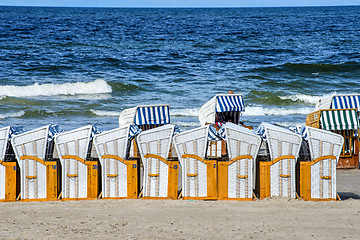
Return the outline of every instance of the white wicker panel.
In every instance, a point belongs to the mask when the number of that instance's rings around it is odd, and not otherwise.
[[[111,159],[102,159],[103,164],[102,171],[103,172],[102,179],[103,179],[102,183],[103,189],[103,197],[127,197],[127,165],[117,160]],[[117,174],[117,177],[109,177],[108,174],[113,175]]]
[[[253,160],[251,159],[241,159],[229,165],[228,170],[228,198],[252,198],[253,188]],[[245,178],[238,178],[238,175],[246,175],[249,177]]]
[[[86,198],[87,196],[87,165],[84,164],[76,160],[72,159],[65,159],[63,165],[62,184],[63,198]],[[69,177],[68,174],[77,174],[77,177]]]
[[[5,159],[5,155],[7,146],[9,140],[10,126],[7,127],[1,128],[0,129],[0,160],[4,160]]]
[[[324,160],[317,163],[311,166],[311,198],[319,198],[328,199],[326,198],[336,199],[336,162],[335,160],[327,159],[329,160]],[[330,179],[322,179],[321,176],[329,176],[332,178]]]
[[[0,164],[0,199],[5,199],[5,190],[6,182],[5,177],[6,167]]]
[[[46,184],[46,166],[36,161],[32,160],[21,160],[20,168],[21,180],[21,195],[22,199],[32,199],[45,198],[47,197]],[[26,176],[37,176],[33,179],[26,178]]]
[[[270,166],[270,178],[271,192],[271,196],[287,197],[294,198],[296,190],[295,185],[295,160],[293,159],[283,159]],[[290,177],[282,177],[279,175],[290,175]]]

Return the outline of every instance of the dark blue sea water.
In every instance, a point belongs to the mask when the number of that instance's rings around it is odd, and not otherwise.
[[[255,127],[264,121],[284,126],[304,123],[306,115],[312,111],[319,97],[335,93],[360,93],[360,7],[253,8],[205,9],[152,9],[0,7],[0,126],[20,125],[29,130],[52,122],[67,130],[90,124],[97,124],[101,131],[117,127],[119,113],[124,109],[141,104],[170,103],[172,122],[184,129],[200,126],[197,117],[198,109],[217,93],[225,93],[229,90],[244,94],[246,109],[242,120]]]

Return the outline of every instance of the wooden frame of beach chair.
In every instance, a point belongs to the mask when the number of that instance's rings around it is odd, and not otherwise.
[[[57,200],[60,188],[58,175],[60,170],[58,161],[48,160],[47,157],[52,157],[53,152],[51,148],[49,140],[48,142],[49,134],[49,125],[13,136],[11,142],[20,168],[21,188],[21,201],[40,201]],[[45,155],[49,154],[49,156]]]
[[[130,125],[103,132],[95,135],[93,142],[100,160],[102,175],[102,198],[107,199],[137,198],[139,193],[139,160],[128,160],[127,157],[129,149],[130,140],[129,137]]]
[[[213,200],[217,199],[217,160],[211,160],[205,159],[208,142],[209,126],[204,126],[177,134],[174,138],[174,143],[182,169],[182,193],[183,199]]]
[[[344,138],[344,142],[340,156],[338,162],[337,168],[345,168],[343,169],[355,168],[355,169],[359,168],[359,121],[356,119],[359,119],[358,110],[357,108],[349,108],[347,109],[322,109],[309,114],[306,119],[306,126],[308,126],[316,128],[329,130],[335,133],[340,134]],[[321,122],[325,117],[329,122],[328,126],[322,126]],[[339,126],[344,126],[346,125],[353,126],[348,129],[342,129],[334,130]],[[344,117],[339,117],[339,115],[344,115]],[[347,119],[347,122],[343,121],[343,119]]]
[[[270,161],[259,161],[259,172],[258,174],[260,187],[259,194],[260,199],[277,196],[278,197],[285,197],[296,198],[296,188],[295,181],[296,177],[295,172],[295,168],[298,156],[300,151],[302,140],[301,136],[286,129],[266,123],[261,124],[265,131],[266,141],[269,151],[270,157]]]
[[[5,161],[6,159],[7,148],[12,146],[9,141],[10,133],[10,126],[6,127],[0,129],[0,152],[1,156],[0,163],[0,202],[4,202],[15,201],[18,196],[20,192],[20,173],[19,168],[16,161]]]
[[[171,154],[171,148],[175,125],[168,124],[163,126],[144,131],[137,136],[137,142],[144,168],[143,179],[143,198],[160,199],[177,199],[178,195],[178,185],[179,163],[178,159],[169,159],[169,155]]]
[[[63,201],[64,200],[95,199],[99,197],[101,187],[100,184],[101,179],[100,176],[100,165],[98,160],[87,160],[91,146],[93,126],[89,125],[74,130],[61,133],[55,137],[55,143],[57,151],[59,155],[62,166],[62,192],[61,196]]]
[[[342,136],[328,131],[310,127],[306,127],[306,130],[311,161],[300,161],[300,182],[299,180],[300,197],[305,200],[318,201],[336,200],[337,196],[336,189],[336,171],[337,161],[341,152],[344,140]]]
[[[237,125],[229,123],[225,125],[226,142],[228,151],[229,159],[228,161],[218,161],[218,199],[223,200],[253,200],[254,196],[254,182],[255,172],[254,170],[255,160],[259,151],[261,143],[261,137],[257,135],[248,129]]]

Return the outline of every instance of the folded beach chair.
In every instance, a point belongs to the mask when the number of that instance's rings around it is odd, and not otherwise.
[[[93,199],[98,197],[100,193],[100,170],[98,160],[91,159],[91,149],[93,136],[97,133],[97,129],[90,125],[70,131],[67,131],[60,134],[55,137],[55,143],[57,151],[59,155],[62,167],[62,199],[68,200],[71,199]]]
[[[20,192],[20,170],[17,164],[13,151],[10,141],[13,134],[18,134],[24,130],[22,129],[16,129],[12,127],[8,126],[9,127],[0,128],[0,188],[0,201],[15,201]]]
[[[139,161],[127,159],[131,141],[136,135],[140,133],[140,129],[135,125],[131,125],[127,124],[126,126],[103,132],[95,135],[93,142],[100,160],[102,172],[102,198],[137,198],[139,190]]]
[[[228,155],[228,161],[218,161],[218,199],[225,199],[252,200],[254,195],[253,195],[255,171],[255,161],[258,154],[261,143],[261,137],[257,135],[252,131],[244,127],[229,123],[228,123],[223,126],[225,132]]]
[[[22,201],[41,200],[56,200],[59,194],[60,190],[58,174],[60,169],[58,161],[53,159],[54,147],[53,137],[58,133],[58,129],[56,125],[48,125],[33,130],[21,133],[12,137],[11,142],[17,160],[20,167],[21,183],[21,197]]]
[[[276,196],[294,198],[296,197],[295,174],[295,167],[300,151],[302,140],[301,136],[289,130],[267,123],[262,123],[257,131],[263,138],[266,142],[270,157],[269,161],[259,161],[259,170],[258,174],[260,187],[259,191],[260,199]]]
[[[182,169],[182,194],[184,199],[217,199],[217,161],[205,159],[206,156],[207,146],[209,139],[209,124],[208,126],[200,127],[177,134],[174,138],[174,143]]]
[[[144,168],[143,181],[143,198],[168,198],[173,199],[178,197],[178,180],[179,162],[175,159],[168,159],[171,151],[172,142],[175,131],[175,126],[170,124],[144,131],[137,136],[137,142]]]
[[[342,148],[344,140],[342,136],[332,132],[310,127],[306,127],[304,136],[309,148],[310,156],[310,161],[300,161],[300,198],[307,200],[336,200],[337,195],[336,192],[336,167]]]

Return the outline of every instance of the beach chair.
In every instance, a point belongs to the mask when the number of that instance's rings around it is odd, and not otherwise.
[[[263,138],[266,142],[269,153],[269,161],[258,161],[258,177],[259,189],[256,190],[259,192],[260,199],[277,196],[278,197],[285,197],[294,198],[296,197],[295,172],[295,167],[299,154],[302,142],[302,137],[299,135],[286,129],[267,123],[262,123],[257,131]]]
[[[360,94],[335,94],[320,99],[315,108],[315,112],[309,114],[306,119],[306,125],[313,127],[332,131],[343,136],[344,140],[343,150],[342,151],[338,163],[337,168],[359,168],[359,122],[360,100]]]
[[[253,191],[254,187],[255,167],[255,161],[259,151],[261,143],[261,137],[257,135],[252,131],[244,127],[229,123],[228,123],[223,126],[225,132],[228,155],[228,160],[224,161],[218,161],[218,199],[241,200],[252,200],[254,195]]]
[[[126,126],[103,132],[95,135],[93,142],[100,160],[102,173],[102,198],[137,198],[139,191],[139,160],[131,160],[127,159],[131,141],[140,131],[136,126],[127,124]]]
[[[220,128],[222,124],[226,122],[230,122],[236,124],[240,124],[241,112],[245,111],[245,108],[242,94],[217,94],[200,108],[199,115],[199,119],[201,126],[205,126],[211,124],[215,126],[216,128]],[[209,141],[209,146],[207,149],[207,156],[213,158],[220,158],[226,156],[226,145],[225,141],[218,141]]]
[[[70,131],[63,132],[55,137],[55,143],[57,151],[59,155],[62,167],[62,199],[65,200],[88,199],[94,199],[98,197],[100,193],[100,167],[97,159],[91,159],[91,153],[92,141],[93,137],[96,133],[96,128],[90,125]]]
[[[144,168],[143,181],[143,198],[165,198],[174,199],[178,197],[178,179],[179,163],[177,159],[171,158],[171,149],[173,136],[175,132],[175,126],[170,124],[144,131],[137,136],[137,142]]]
[[[184,199],[217,199],[217,161],[206,159],[206,154],[209,135],[209,126],[204,126],[177,134],[174,138],[174,143],[178,157],[182,170],[182,195]]]
[[[16,161],[10,141],[11,137],[14,133],[14,128],[7,126],[9,127],[0,128],[0,188],[0,202],[15,201],[18,196],[20,192],[20,170]]]
[[[305,137],[310,153],[310,161],[300,161],[300,180],[299,184],[300,192],[300,197],[305,200],[336,200],[337,196],[336,189],[336,170],[337,162],[341,153],[344,140],[342,136],[332,132],[310,127],[306,127],[306,133]]]
[[[59,162],[53,159],[54,147],[53,137],[58,133],[58,129],[56,125],[49,125],[21,133],[12,137],[11,142],[17,161],[20,167],[21,189],[21,201],[56,200],[60,191],[59,180],[60,166]]]
[[[144,131],[168,124],[170,123],[170,106],[167,104],[160,104],[158,105],[141,105],[131,108],[125,109],[120,113],[119,120],[119,127],[125,126],[129,124],[134,124]],[[130,152],[129,150],[130,157],[140,158],[138,149],[134,138],[130,145]]]

